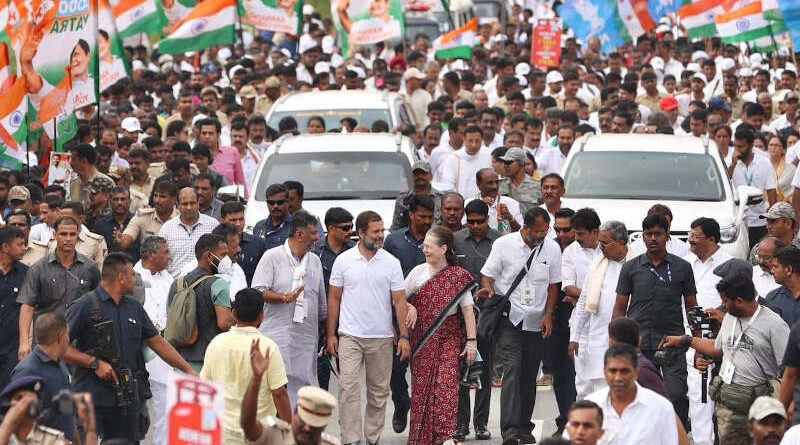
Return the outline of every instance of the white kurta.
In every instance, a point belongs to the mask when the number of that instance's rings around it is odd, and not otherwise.
[[[294,322],[295,304],[266,304],[264,319],[259,330],[278,345],[285,364],[286,373],[290,383],[289,394],[294,407],[297,388],[293,388],[295,382],[301,386],[310,385],[317,386],[317,352],[319,325],[326,318],[327,312],[326,292],[321,263],[318,256],[310,252],[304,278],[305,287],[303,297],[307,310],[303,323]],[[266,289],[278,293],[292,292],[292,268],[283,245],[267,250],[257,265],[251,286],[262,290]]]

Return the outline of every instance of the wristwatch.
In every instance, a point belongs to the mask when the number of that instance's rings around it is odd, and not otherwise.
[[[99,368],[99,359],[95,357],[90,363],[90,367],[89,365],[90,370],[95,371]]]
[[[409,337],[405,335],[399,335],[398,338],[398,340],[407,340],[408,342],[409,338]]]

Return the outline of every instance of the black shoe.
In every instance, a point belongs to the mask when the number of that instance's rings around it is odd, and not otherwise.
[[[485,426],[476,426],[475,429],[475,436],[476,440],[490,440],[492,436],[491,434]]]
[[[393,416],[392,423],[393,429],[395,433],[400,433],[405,430],[407,425],[409,408],[405,406],[405,408],[396,409]]]
[[[522,434],[518,436],[518,440],[520,441],[520,444],[533,444],[537,443],[535,438],[532,434],[528,433],[529,434]]]
[[[458,425],[454,434],[453,435],[453,439],[457,442],[464,442],[466,438],[470,431],[468,426],[464,425]]]

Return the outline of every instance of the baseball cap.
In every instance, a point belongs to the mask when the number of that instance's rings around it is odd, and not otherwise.
[[[708,105],[710,110],[717,110],[717,109],[726,111],[731,112],[732,110],[728,103],[726,102],[724,98],[720,97],[715,97],[710,99]]]
[[[412,79],[424,80],[426,78],[425,74],[421,72],[418,68],[414,67],[412,67],[407,69],[403,75],[403,79],[407,81],[407,80]]]
[[[135,117],[126,117],[121,124],[121,128],[126,131],[131,132],[142,132],[141,126],[139,120]]]
[[[546,84],[562,82],[564,81],[562,74],[558,71],[551,71],[547,73],[546,78]]]
[[[330,73],[330,65],[329,63],[324,61],[320,61],[315,64],[314,69],[314,73],[317,74]]]
[[[795,214],[792,205],[784,201],[779,201],[772,205],[766,213],[762,213],[758,218],[765,219],[773,220],[780,219],[788,219],[795,220]]]
[[[779,96],[779,101],[781,102],[785,102],[791,99],[798,100],[798,96],[797,93],[787,89]]]
[[[732,258],[713,269],[714,274],[720,277],[724,277],[739,274],[743,274],[752,280],[753,270],[753,265],[748,261],[736,258]]]
[[[415,162],[412,166],[412,172],[416,171],[417,170],[421,170],[425,172],[426,173],[431,173],[432,169],[432,168],[429,162],[422,160],[420,160]]]
[[[254,87],[250,85],[245,85],[247,86],[242,87],[240,91],[240,97],[244,99],[253,99],[257,97],[257,93]]]
[[[695,72],[692,76],[691,78],[692,80],[697,79],[701,80],[704,84],[707,84],[707,80],[705,75],[704,74],[699,72]]]
[[[678,102],[673,96],[669,96],[662,99],[659,106],[662,111],[670,111],[674,110],[678,108]]]
[[[314,13],[314,8],[312,5],[308,4],[304,4],[303,7],[303,15],[310,15]]]
[[[318,387],[308,386],[298,389],[297,414],[304,423],[316,428],[320,428],[327,425],[335,408],[337,407],[337,401],[335,397],[327,391]]]
[[[364,70],[360,67],[356,66],[351,66],[349,67],[348,67],[347,71],[350,71],[356,74],[357,77],[361,79],[365,79],[366,78],[366,74]],[[422,78],[425,78],[424,74]]]
[[[24,186],[17,185],[12,187],[8,193],[8,201],[28,201],[30,198],[30,193],[28,189]]]
[[[787,414],[785,408],[779,400],[769,396],[760,396],[754,401],[750,407],[748,415],[748,420],[762,420],[771,415],[778,415],[786,420]]]
[[[523,162],[526,160],[526,156],[524,152],[521,148],[514,147],[508,149],[504,155],[499,158],[504,161],[515,162],[513,161],[519,162]]]
[[[205,86],[201,91],[200,97],[201,96],[202,97],[208,94],[212,94],[218,97],[219,97],[219,93],[217,89],[215,87],[211,86]]]
[[[280,86],[280,81],[278,77],[274,76],[269,76],[265,81],[265,88],[279,88]]]

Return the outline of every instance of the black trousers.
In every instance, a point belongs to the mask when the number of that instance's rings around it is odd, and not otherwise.
[[[554,376],[553,387],[559,411],[559,415],[556,419],[557,428],[562,428],[566,425],[568,409],[576,398],[574,361],[569,357],[568,349],[570,334],[569,321],[573,307],[569,302],[560,301],[556,309],[554,320],[554,329],[550,338],[544,340],[546,347],[548,344],[552,368],[552,372]]]
[[[503,369],[503,385],[501,391],[501,413],[500,418],[501,434],[503,439],[516,438],[531,434],[534,424],[530,421],[534,409],[536,396],[536,378],[544,350],[544,344],[541,333],[521,330],[523,325],[515,326],[506,318],[500,319],[497,337],[497,354],[502,357]]]
[[[391,393],[395,411],[404,410],[408,410],[410,407],[410,398],[408,390],[408,383],[406,379],[406,371],[408,367],[408,360],[400,361],[400,357],[393,353],[392,372],[390,382]]]
[[[643,355],[652,361],[663,377],[664,383],[667,389],[670,401],[672,402],[675,412],[682,422],[686,430],[690,430],[688,417],[689,403],[687,394],[688,390],[687,377],[687,363],[683,354],[677,354],[677,357],[670,363],[664,366],[660,366],[652,359],[656,350],[642,350]]]
[[[480,378],[481,388],[476,390],[474,414],[471,409],[470,387],[460,386],[459,393],[458,422],[458,426],[468,427],[470,424],[470,415],[472,414],[473,423],[476,428],[486,428],[488,423],[488,418],[490,406],[492,386],[492,371],[494,364],[494,350],[495,344],[494,339],[489,338],[477,337],[477,347],[480,355],[483,360],[483,372]]]
[[[96,427],[98,435],[102,438],[103,442],[113,439],[123,439],[133,443],[138,443],[137,430],[139,411],[139,405],[138,401],[126,408],[126,414],[123,416],[119,407],[101,406],[95,406]]]
[[[15,366],[18,364],[18,347],[13,347],[9,352],[0,354],[0,388],[4,388],[10,381],[10,375]],[[20,343],[16,339],[17,344]]]

